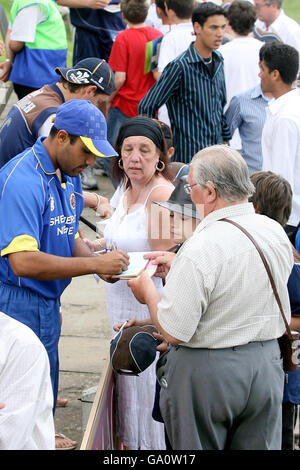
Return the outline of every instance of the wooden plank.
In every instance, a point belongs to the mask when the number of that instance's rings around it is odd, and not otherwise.
[[[116,445],[114,419],[114,377],[110,362],[110,357],[108,356],[106,360],[89,417],[83,439],[81,445],[80,450],[114,450]]]

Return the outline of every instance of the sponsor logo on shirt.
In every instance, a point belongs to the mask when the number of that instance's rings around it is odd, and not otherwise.
[[[76,202],[75,194],[73,192],[70,197],[70,204],[72,209],[75,210]]]

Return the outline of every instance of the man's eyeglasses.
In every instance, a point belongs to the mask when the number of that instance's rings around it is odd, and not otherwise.
[[[193,187],[197,185],[199,183],[195,183],[191,185],[188,183],[187,182],[184,186],[184,189],[187,194],[190,195]]]

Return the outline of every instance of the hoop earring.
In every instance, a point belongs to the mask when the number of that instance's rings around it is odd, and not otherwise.
[[[165,168],[165,163],[161,160],[159,160],[156,165],[156,169],[158,172],[162,172]],[[158,166],[159,162],[161,166],[160,167]]]
[[[122,159],[119,159],[118,164],[119,168],[123,170],[124,169],[123,164],[123,163]]]

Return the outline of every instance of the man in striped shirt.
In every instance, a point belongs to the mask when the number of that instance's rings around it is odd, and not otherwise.
[[[219,143],[227,142],[231,136],[223,111],[226,101],[226,93],[223,62],[222,56],[215,50],[221,45],[227,23],[223,9],[212,2],[207,2],[198,6],[193,12],[192,20],[196,36],[196,41],[192,43],[186,51],[167,65],[159,79],[139,104],[139,113],[154,117],[157,111],[163,104],[167,105],[168,112],[173,133],[175,151],[173,160],[189,164],[194,154],[203,148]]]

